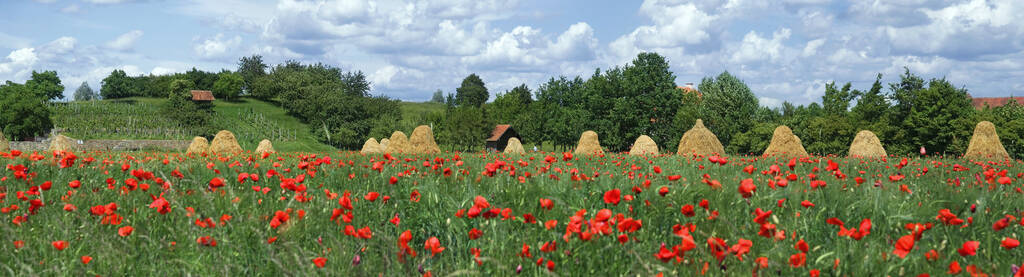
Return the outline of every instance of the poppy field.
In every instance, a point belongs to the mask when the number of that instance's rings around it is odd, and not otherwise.
[[[447,276],[451,275],[664,276],[946,276],[1023,276],[1024,250],[1018,246],[1024,231],[1024,172],[1021,161],[991,162],[939,157],[891,157],[873,160],[833,157],[787,159],[739,156],[678,156],[641,157],[616,154],[589,156],[555,153],[508,155],[489,153],[449,153],[430,156],[361,155],[355,152],[266,154],[224,157],[134,152],[103,152],[43,154],[14,152],[0,157],[0,275],[216,275]]]

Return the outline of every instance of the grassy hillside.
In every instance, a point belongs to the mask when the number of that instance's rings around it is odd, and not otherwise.
[[[157,98],[129,98],[125,99],[83,102],[54,103],[54,123],[56,128],[64,128],[68,136],[80,139],[165,139],[186,140],[196,136],[212,136],[212,134],[194,134],[168,118],[161,116],[160,109],[165,99]],[[217,128],[231,131],[238,137],[240,145],[245,149],[254,149],[261,139],[271,139],[277,151],[333,151],[333,147],[318,142],[309,132],[309,127],[290,116],[282,109],[274,104],[253,99],[244,98],[237,102],[216,101],[214,109],[217,114],[212,124]]]

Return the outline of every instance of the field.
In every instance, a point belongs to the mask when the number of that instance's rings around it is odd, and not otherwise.
[[[1008,276],[1024,261],[1024,249],[1014,246],[1024,232],[1024,173],[1021,162],[993,163],[944,158],[892,157],[881,161],[827,157],[792,160],[736,156],[706,158],[669,155],[653,158],[613,155],[595,157],[556,153],[536,153],[523,156],[454,152],[435,156],[363,156],[350,151],[313,155],[277,154],[266,157],[183,157],[176,153],[79,153],[56,160],[27,153],[0,159],[6,165],[0,183],[0,272],[14,276],[45,275],[210,275],[245,276],[320,275],[337,276],[482,275],[649,276],[738,275],[805,276],[893,276],[944,275],[951,271]]]
[[[161,107],[166,99],[150,98],[127,98],[114,100],[56,103],[52,104],[54,111],[53,119],[55,127],[65,129],[66,135],[78,139],[90,139],[189,140],[196,136],[210,136],[214,134],[196,134],[181,126],[175,121],[162,116]],[[244,149],[255,149],[261,139],[268,139],[272,141],[276,149],[282,151],[300,151],[309,152],[334,150],[330,146],[320,143],[309,132],[309,127],[288,114],[281,108],[271,103],[249,98],[243,98],[235,102],[223,101],[215,101],[214,111],[217,113],[212,124],[216,129],[225,129],[233,132]]]

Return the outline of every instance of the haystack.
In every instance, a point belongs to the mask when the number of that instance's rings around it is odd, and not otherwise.
[[[380,149],[383,153],[388,147],[390,140],[387,138],[383,138],[379,141]]]
[[[72,139],[63,135],[57,135],[52,137],[49,145],[48,152],[53,153],[53,152],[62,151],[73,152],[75,147],[74,148],[74,143]]]
[[[800,157],[809,156],[808,154],[802,145],[800,139],[794,135],[791,129],[785,125],[781,125],[774,130],[772,138],[769,145],[763,155],[766,156],[793,157]]]
[[[575,154],[592,155],[599,155],[604,153],[601,146],[599,142],[598,136],[596,132],[588,130],[582,133],[581,137],[574,152]]]
[[[852,157],[875,158],[885,157],[887,154],[878,137],[872,132],[864,129],[857,134],[850,146],[848,156]]]
[[[982,121],[977,124],[967,150],[963,158],[980,159],[1003,160],[1010,160],[1009,155],[1002,144],[996,131],[994,124],[988,121]]]
[[[272,145],[271,141],[264,139],[258,145],[255,151],[256,153],[261,155],[265,153],[272,153],[276,152]]]
[[[687,155],[694,154],[708,156],[715,154],[724,154],[725,151],[723,146],[715,134],[705,127],[701,119],[697,119],[695,125],[683,135],[678,146],[677,155]]]
[[[384,153],[409,153],[411,146],[406,136],[403,132],[399,131],[395,131],[392,135],[389,141],[388,145],[386,149],[384,149]]]
[[[9,143],[1,131],[0,134],[0,152],[10,152],[10,147]]]
[[[645,135],[642,135],[636,139],[629,152],[629,155],[640,156],[647,155],[651,155],[655,156],[659,155],[658,145],[649,137]]]
[[[430,127],[425,125],[420,125],[413,131],[409,139],[411,153],[422,154],[432,154],[441,153],[440,149],[436,143]]]
[[[503,153],[508,154],[513,154],[511,153],[520,154],[525,154],[525,150],[522,145],[519,139],[514,137],[511,137],[508,141],[507,145],[503,151]]]
[[[197,136],[193,138],[185,154],[200,154],[208,152],[210,147],[208,142],[206,138]]]
[[[374,138],[369,138],[364,144],[360,152],[362,154],[378,154],[383,153],[383,149],[381,145],[377,143],[376,139]]]
[[[226,130],[222,130],[217,133],[212,141],[210,146],[209,151],[213,153],[224,154],[237,154],[243,152],[242,148],[240,147],[234,134]]]

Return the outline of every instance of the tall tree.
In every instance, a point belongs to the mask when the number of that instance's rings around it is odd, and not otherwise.
[[[623,151],[628,150],[634,140],[641,135],[647,135],[659,143],[678,139],[682,134],[681,127],[674,125],[673,120],[682,101],[682,91],[676,88],[675,81],[675,75],[670,70],[668,61],[662,56],[655,53],[645,52],[637,55],[632,62],[623,68],[622,92],[612,106],[608,117],[617,128],[613,134],[603,134],[609,138],[607,145],[612,151]]]
[[[73,97],[75,101],[85,101],[98,100],[98,96],[93,89],[89,86],[88,82],[84,81],[83,82],[75,92]]]
[[[0,86],[0,107],[4,107],[0,110],[0,129],[8,138],[16,140],[26,139],[36,136],[43,135],[49,132],[53,126],[51,119],[51,111],[44,98],[28,88],[28,86],[7,81],[6,83]]]
[[[463,106],[480,107],[488,100],[489,96],[488,90],[480,77],[475,74],[469,74],[462,82],[460,87],[456,89],[456,102],[458,106]]]
[[[232,100],[236,100],[241,94],[244,84],[243,78],[238,74],[227,71],[218,74],[219,78],[214,84],[212,92],[217,99]]]
[[[698,87],[704,98],[701,113],[705,118],[704,122],[711,131],[717,135],[723,145],[730,146],[732,137],[736,134],[751,129],[755,122],[750,117],[755,114],[759,106],[758,100],[746,84],[726,71],[714,78],[704,78]]]
[[[64,97],[63,93],[65,88],[61,83],[56,71],[46,71],[42,72],[32,71],[32,78],[25,83],[26,87],[41,97],[46,100],[63,99]]]
[[[252,94],[252,90],[257,78],[265,77],[268,66],[264,63],[261,55],[251,55],[253,56],[239,58],[238,66],[239,66],[236,72],[241,76],[244,82],[243,88],[249,93]]]
[[[444,103],[445,99],[443,92],[441,89],[437,89],[433,94],[431,99],[430,102],[439,103]]]
[[[854,99],[857,95],[857,93],[851,91],[851,83],[846,83],[841,90],[836,88],[835,81],[827,83],[826,84],[825,92],[822,99],[822,105],[826,114],[843,116],[848,112],[850,101]]]
[[[114,99],[127,97],[131,97],[131,90],[133,89],[132,80],[123,70],[115,69],[105,78],[101,82],[101,95],[103,99]]]

